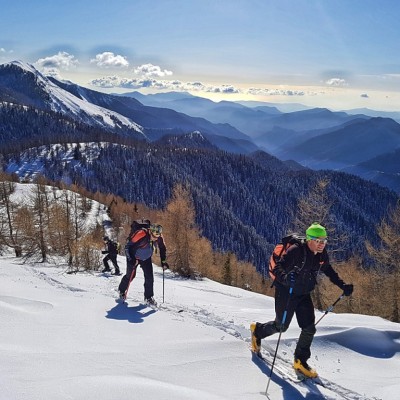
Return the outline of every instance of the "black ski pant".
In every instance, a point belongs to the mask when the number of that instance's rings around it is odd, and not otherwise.
[[[310,348],[316,331],[315,324],[315,315],[314,308],[310,294],[299,295],[289,294],[289,288],[281,286],[275,286],[275,310],[276,316],[275,320],[265,323],[257,323],[255,333],[255,337],[262,339],[280,331],[285,332],[288,328],[295,313],[301,331],[295,351],[295,357],[304,362],[310,358],[311,354]],[[285,311],[287,311],[285,322],[282,326],[282,322]]]
[[[125,293],[128,289],[132,281],[135,277],[137,268],[140,264],[144,274],[144,298],[148,299],[154,296],[154,282],[153,267],[151,257],[146,260],[136,260],[136,263],[134,263],[127,261],[127,268],[126,273],[123,277],[119,285],[118,289],[120,293]]]
[[[110,269],[108,261],[111,260],[112,263],[114,267],[116,273],[120,273],[119,268],[117,261],[117,254],[112,254],[108,253],[103,259],[103,263],[105,267],[106,270],[110,270]]]

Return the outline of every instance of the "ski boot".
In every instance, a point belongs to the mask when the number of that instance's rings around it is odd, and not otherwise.
[[[254,322],[250,324],[251,338],[251,350],[255,353],[260,356],[261,354],[261,339],[257,338],[256,334],[255,336],[255,332],[257,325],[258,324]]]
[[[307,378],[315,378],[319,375],[318,374],[315,369],[311,368],[307,363],[306,361],[302,361],[299,359],[295,359],[294,361],[293,368],[295,369],[296,373],[300,373],[301,374]]]
[[[146,304],[152,307],[157,307],[157,303],[153,297],[151,297],[146,299],[145,300]]]

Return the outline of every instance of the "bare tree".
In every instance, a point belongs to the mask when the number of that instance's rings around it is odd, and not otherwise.
[[[0,247],[7,246],[13,248],[15,253],[16,257],[21,257],[22,254],[21,245],[19,238],[19,232],[14,225],[14,219],[19,207],[18,205],[11,201],[10,196],[15,192],[15,183],[9,181],[3,180],[5,178],[3,173],[0,173],[0,208],[2,211],[0,214]]]
[[[330,233],[334,231],[330,217],[330,210],[333,204],[327,193],[327,189],[329,182],[326,178],[318,181],[308,194],[299,200],[295,214],[295,217],[293,223],[293,229],[297,232],[305,232],[310,224],[317,221],[328,228]]]
[[[377,232],[381,240],[381,246],[375,247],[369,242],[366,243],[367,250],[376,262],[375,270],[380,277],[386,281],[386,285],[390,293],[390,299],[386,306],[391,308],[390,319],[396,322],[400,322],[399,302],[400,292],[400,267],[399,263],[400,257],[400,199],[394,208],[389,211],[387,220],[383,219],[377,228]],[[377,288],[377,293],[382,293],[382,286]]]
[[[27,258],[36,258],[39,253],[41,262],[47,261],[48,253],[48,245],[47,236],[48,238],[47,230],[49,221],[48,210],[48,198],[45,185],[43,185],[39,179],[36,183],[29,196],[34,222],[35,229],[32,236],[25,236],[31,251],[24,256]]]

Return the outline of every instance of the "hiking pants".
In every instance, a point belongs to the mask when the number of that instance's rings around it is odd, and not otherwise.
[[[106,269],[110,269],[108,262],[108,260],[111,260],[112,263],[116,272],[119,272],[119,267],[117,263],[117,254],[112,254],[108,253],[103,259],[103,263]]]
[[[154,296],[154,284],[153,267],[152,263],[151,258],[147,258],[149,259],[143,261],[137,260],[135,264],[127,261],[127,268],[126,273],[123,277],[121,281],[118,289],[120,293],[126,292],[132,280],[135,278],[138,265],[140,264],[144,274],[144,298],[148,299]]]
[[[288,328],[295,313],[301,331],[295,352],[295,357],[303,361],[307,361],[311,355],[310,348],[316,331],[315,324],[315,317],[314,308],[310,294],[298,295],[293,295],[289,296],[289,289],[282,286],[275,286],[275,310],[276,316],[275,320],[262,324],[258,323],[255,333],[256,337],[262,339],[280,331],[284,312],[287,311],[285,322],[281,329],[284,333]]]

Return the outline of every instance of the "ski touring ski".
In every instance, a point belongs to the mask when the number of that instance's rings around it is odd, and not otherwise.
[[[367,400],[365,396],[350,390],[346,389],[332,381],[326,379],[319,376],[315,378],[310,378],[305,376],[299,372],[295,371],[291,365],[287,361],[277,358],[275,361],[273,372],[280,377],[295,384],[304,385],[310,388],[310,390],[314,391],[313,386],[316,385],[320,386],[322,390],[334,393],[337,397],[338,394],[342,399],[353,400]],[[268,351],[263,348],[259,354],[250,349],[251,351],[257,358],[257,359],[266,364],[270,368],[272,367],[273,357]],[[319,390],[315,393],[320,393]]]
[[[283,378],[287,379],[296,384],[303,383],[313,383],[321,386],[326,387],[322,379],[318,376],[314,378],[308,377],[296,370],[291,366],[287,363],[277,358],[274,365],[274,371]],[[257,353],[251,350],[256,356],[270,368],[272,367],[272,362],[273,358],[269,352],[265,351]]]
[[[279,362],[275,361],[274,368],[274,372],[276,372],[281,378],[290,380],[292,382],[297,384],[303,382],[307,379],[312,379],[306,377],[302,374],[296,374],[296,372],[292,369],[287,368],[281,365]],[[253,354],[257,357],[257,359],[261,361],[267,365],[270,369],[272,366],[272,361],[269,357],[264,355],[260,352],[257,353],[252,350],[251,350]]]

